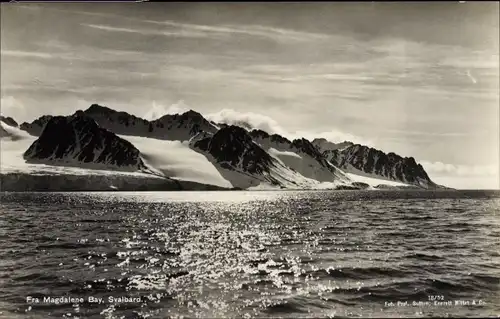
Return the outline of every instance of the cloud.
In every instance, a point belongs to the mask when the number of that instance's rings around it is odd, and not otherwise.
[[[17,99],[12,96],[2,96],[0,100],[0,114],[4,116],[8,116],[13,117],[17,122],[25,120],[27,115],[27,111],[25,105],[21,101]]]
[[[216,26],[182,23],[171,21],[163,21],[145,20],[144,22],[167,25],[183,29],[201,31],[214,34],[229,34],[246,35],[266,38],[278,41],[300,41],[323,40],[327,39],[331,36],[325,34],[297,31],[295,30],[258,25],[226,25]]]
[[[499,165],[459,165],[436,162],[420,161],[420,162],[433,181],[439,184],[459,189],[500,189],[500,184]]]
[[[21,51],[15,50],[1,50],[0,54],[3,58],[3,56],[16,57],[32,57],[46,59],[51,59],[55,57],[51,54],[49,53],[37,52]]]
[[[42,9],[46,10],[99,17],[122,21],[126,20],[141,23],[169,26],[178,29],[170,32],[161,32],[157,30],[152,30],[124,28],[104,25],[88,24],[83,24],[85,26],[107,31],[152,34],[175,36],[198,37],[237,35],[244,35],[265,38],[280,42],[299,41],[299,42],[315,40],[325,40],[332,37],[326,34],[300,31],[284,28],[280,28],[261,25],[217,25],[219,26],[186,23],[169,20],[161,21],[147,19],[143,19],[117,14],[76,10],[71,10],[56,8],[44,8]],[[33,4],[33,6],[23,6],[23,8],[30,9],[41,8]]]
[[[153,29],[131,28],[116,27],[107,25],[87,24],[80,24],[83,26],[104,31],[114,32],[131,33],[135,33],[143,35],[157,35],[171,37],[190,37],[194,38],[199,37],[207,37],[206,33],[199,32],[195,32],[184,30],[180,30],[164,31]]]
[[[458,189],[500,189],[499,184],[499,176],[478,176],[480,177],[472,176],[436,176],[435,179],[432,175],[431,178],[437,184]]]
[[[332,142],[339,143],[337,142],[349,141],[365,145],[373,145],[372,141],[355,135],[339,131],[334,129],[326,131],[315,132],[302,130],[293,132],[288,130],[283,127],[274,119],[268,116],[252,112],[241,112],[230,109],[224,109],[219,112],[208,114],[204,117],[217,123],[223,123],[249,127],[255,129],[260,129],[271,134],[278,134],[291,139],[305,138],[311,141],[316,138],[324,138]]]
[[[217,123],[223,123],[235,125],[242,125],[250,127],[256,129],[260,129],[265,131],[271,134],[278,134],[286,136],[290,134],[279,125],[277,121],[272,118],[268,116],[256,113],[250,112],[240,112],[230,109],[224,109],[218,112],[207,114],[205,117],[208,119]]]
[[[0,50],[0,57],[9,57],[22,59],[31,58],[47,60],[68,60],[72,61],[76,60],[85,61],[93,61],[95,60],[77,53],[69,51],[64,52],[61,50],[68,50],[68,47],[63,48],[59,48],[53,52],[30,51],[12,50]]]
[[[166,109],[163,105],[157,104],[154,100],[152,104],[152,106],[148,111],[143,117],[145,119],[150,121],[155,120],[161,117],[166,114]]]
[[[460,165],[448,164],[440,162],[436,162],[420,161],[420,163],[429,174],[443,175],[464,176],[462,177],[471,176],[495,176],[499,174],[499,167],[494,165]]]
[[[190,110],[189,106],[182,100],[181,100],[167,107],[161,104],[159,104],[155,101],[153,101],[151,109],[142,117],[145,119],[151,121],[159,118],[167,114],[181,114],[186,112]]]
[[[311,141],[317,138],[324,138],[329,141],[334,143],[338,143],[346,141],[349,141],[354,143],[368,146],[373,147],[374,141],[352,134],[333,129],[328,131],[318,132],[298,131],[294,134],[294,138],[298,138],[303,137]]]
[[[172,21],[163,21],[145,20],[133,19],[138,22],[166,26],[170,28],[169,30],[138,28],[130,28],[118,27],[110,25],[94,24],[80,24],[83,26],[106,31],[115,32],[136,33],[144,35],[157,35],[181,37],[204,38],[226,38],[233,35],[238,36],[244,35],[268,39],[279,42],[296,42],[326,40],[331,36],[324,34],[305,32],[259,25],[227,25],[213,26],[183,23]]]
[[[179,100],[179,101],[173,104],[167,109],[165,114],[181,114],[186,112],[190,110],[191,108],[183,101],[185,100]]]
[[[450,132],[441,132],[419,131],[413,131],[406,129],[407,130],[401,129],[385,129],[382,131],[395,134],[399,136],[404,136],[427,137],[436,137],[440,138],[441,137],[461,138],[470,136],[475,133],[476,134],[486,134],[490,133],[486,130],[473,132],[458,132],[454,131]]]

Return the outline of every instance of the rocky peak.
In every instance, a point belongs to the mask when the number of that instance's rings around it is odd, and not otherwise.
[[[237,121],[231,121],[231,123],[230,124],[222,122],[218,123],[211,121],[209,122],[220,128],[223,128],[231,126],[231,125],[236,126],[243,128],[249,132],[256,131],[261,131],[258,129],[254,129],[252,125],[251,126],[248,122],[241,120]]]
[[[102,126],[106,128],[113,123],[123,124],[126,126],[135,126],[137,122],[146,125],[149,123],[147,120],[137,117],[124,111],[117,111],[108,107],[96,104],[92,104],[88,109],[82,112],[91,117],[95,120]]]
[[[288,139],[287,138],[282,136],[278,134],[273,134],[269,137],[271,137],[271,141],[273,142],[285,144],[291,144],[292,142]]]
[[[100,104],[93,104],[84,112],[87,114],[96,114],[107,115],[112,114],[118,112],[108,107],[99,105]]]
[[[210,133],[215,133],[218,129],[216,126],[204,118],[202,114],[192,110],[186,112],[181,114],[168,114],[156,120],[151,122],[151,126],[154,127],[159,128],[158,134],[161,138],[176,140],[189,140],[200,132],[204,131]]]
[[[238,126],[230,125],[230,126],[220,129],[214,136],[213,140],[215,141],[219,140],[222,141],[226,140],[232,143],[241,144],[240,145],[254,143],[251,137],[246,130]]]
[[[305,151],[316,152],[316,150],[314,146],[308,140],[304,138],[299,138],[301,139],[295,139],[292,141],[292,145]]]
[[[97,165],[101,167],[128,170],[138,170],[146,167],[140,157],[139,151],[129,142],[117,136],[113,133],[100,127],[93,119],[81,112],[77,112],[72,116],[65,117],[61,116],[52,117],[46,124],[40,136],[29,148],[24,154],[24,158],[29,162],[38,162],[52,164],[58,164],[63,163],[68,166],[79,166],[83,164],[87,166]]]
[[[20,125],[20,129],[25,131],[34,136],[39,136],[42,132],[45,126],[53,117],[54,116],[48,115],[44,115],[30,123],[25,122]]]
[[[258,129],[255,129],[249,132],[249,133],[253,138],[257,138],[266,139],[270,137],[270,135],[266,132],[262,130]]]
[[[345,141],[340,143],[335,143],[331,142],[324,138],[315,138],[312,142],[312,143],[322,154],[326,151],[333,151],[339,149],[343,149],[350,146],[354,145],[355,144],[349,141]]]
[[[1,121],[10,126],[14,127],[18,127],[18,123],[11,117],[7,117],[0,115],[0,121]]]
[[[325,158],[323,156],[313,144],[308,140],[304,138],[300,138],[302,139],[297,139],[293,140],[292,145],[293,146],[299,150],[312,157],[319,161],[321,161]]]
[[[77,110],[73,115],[73,117],[83,117],[88,115],[83,111],[81,110]]]
[[[261,140],[269,139],[270,141],[271,142],[279,144],[283,144],[283,146],[289,146],[293,143],[292,142],[286,138],[278,134],[270,134],[260,129],[255,129],[249,132],[249,133],[254,139]]]
[[[200,140],[194,143],[194,147],[208,153],[216,159],[223,167],[235,169],[252,173],[256,173],[269,172],[269,166],[272,162],[272,157],[259,146],[253,142],[252,138],[246,130],[237,126],[232,125],[221,129],[210,138]]]
[[[326,151],[325,153],[333,164],[348,171],[352,168],[368,174],[382,177],[388,179],[419,186],[431,187],[436,185],[430,179],[422,166],[412,157],[402,157],[392,152],[387,154],[380,150],[359,144],[354,144],[342,150]]]
[[[190,110],[182,114],[181,116],[186,118],[197,119],[204,119],[204,118],[201,113],[195,111],[190,109]]]
[[[324,138],[316,138],[312,141],[313,145],[315,143],[323,143],[330,142]]]
[[[205,122],[209,124],[211,123],[203,117],[203,115],[193,110],[188,111],[181,114],[167,114],[158,119],[152,122],[170,123],[168,122],[178,122],[182,124],[186,123],[184,122],[196,123],[200,124],[204,122]]]

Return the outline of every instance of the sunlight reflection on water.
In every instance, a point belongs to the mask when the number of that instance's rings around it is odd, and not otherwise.
[[[14,317],[29,310],[33,318],[60,317],[67,314],[89,318],[118,318],[122,316],[181,317],[279,317],[380,316],[485,315],[499,313],[500,251],[499,199],[497,194],[447,193],[437,197],[435,193],[352,192],[192,192],[144,193],[46,193],[4,194],[0,202],[3,214],[0,263],[0,277],[6,279],[0,293],[5,301],[0,304],[0,310]],[[68,295],[79,297],[138,297],[142,302],[65,305],[26,305],[25,295],[47,296]],[[384,301],[408,300],[426,301],[429,294],[442,295],[448,299],[484,299],[488,303],[480,307],[424,307],[392,308],[384,307]]]

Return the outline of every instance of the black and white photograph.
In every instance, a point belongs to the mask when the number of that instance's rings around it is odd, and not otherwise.
[[[500,317],[500,122],[499,1],[382,1],[222,2],[86,1],[74,2],[14,1],[0,4],[0,319],[99,318],[359,318]]]

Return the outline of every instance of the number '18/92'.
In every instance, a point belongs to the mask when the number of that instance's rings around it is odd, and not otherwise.
[[[429,295],[428,298],[428,300],[433,301],[444,301],[444,296],[442,295]]]

